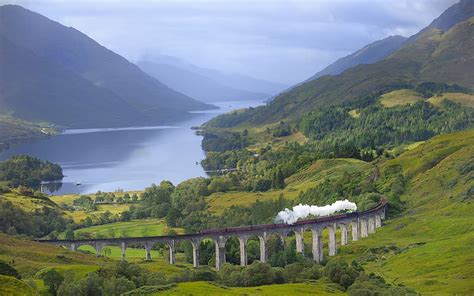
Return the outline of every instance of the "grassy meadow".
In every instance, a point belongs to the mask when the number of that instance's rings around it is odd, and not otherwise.
[[[167,235],[172,229],[177,233],[182,233],[185,231],[180,228],[172,228],[168,227],[164,219],[149,219],[139,220],[134,220],[127,222],[118,222],[107,224],[93,226],[79,229],[75,231],[76,235],[87,233],[92,237],[98,238],[103,237],[111,238],[118,237],[133,237],[152,236]]]
[[[216,285],[211,282],[190,282],[180,283],[175,287],[152,295],[233,295],[311,295],[346,295],[338,287],[338,286],[326,281],[321,280],[313,282],[276,285],[271,285],[255,287],[248,287],[244,288],[238,287],[227,287]]]

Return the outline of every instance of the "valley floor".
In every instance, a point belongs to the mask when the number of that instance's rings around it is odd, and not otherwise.
[[[400,197],[406,204],[406,210],[386,221],[376,234],[339,248],[338,257],[350,262],[357,260],[367,272],[380,275],[390,284],[407,286],[425,295],[469,295],[474,293],[474,271],[471,267],[474,262],[474,211],[473,197],[474,179],[474,130],[435,137],[424,143],[420,143],[398,156],[378,164],[382,173],[394,165],[401,165],[407,180],[407,191]],[[0,234],[0,260],[11,263],[20,273],[25,280],[3,279],[0,285],[0,294],[10,295],[13,290],[28,291],[27,283],[34,282],[40,292],[46,288],[36,275],[43,270],[53,267],[61,271],[70,270],[80,278],[106,264],[120,259],[120,249],[111,247],[104,253],[105,257],[95,258],[90,247],[84,246],[81,253]],[[323,279],[316,282],[265,286],[250,288],[228,288],[205,282],[193,282],[179,283],[162,291],[162,295],[202,294],[217,295],[267,295],[299,293],[303,295],[314,293],[337,295],[346,293]],[[352,160],[337,159],[318,161],[308,168],[287,179],[289,186],[281,191],[286,195],[312,186],[324,177],[340,178],[345,170],[366,170],[371,164]],[[157,219],[115,223],[82,229],[83,232],[120,235],[123,230],[131,237],[143,233],[155,235],[165,231],[164,221]],[[150,271],[162,271],[168,276],[179,274],[191,265],[178,253],[178,265],[169,265],[164,254],[152,251],[153,262],[144,262],[144,250],[129,248],[127,258]],[[217,194],[209,196],[211,211],[218,212],[236,202],[240,203],[238,196],[242,196],[247,204],[257,199],[273,198],[281,192],[276,191],[259,194],[236,192]],[[31,209],[47,202],[6,194],[1,197]],[[310,236],[305,241],[305,248],[310,248]]]

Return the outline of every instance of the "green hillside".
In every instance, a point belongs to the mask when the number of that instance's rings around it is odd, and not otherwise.
[[[13,118],[13,117],[8,115],[0,114],[0,152],[5,149],[7,149],[13,145],[19,144],[29,140],[42,139],[57,133],[57,130],[52,126],[46,123],[30,122]]]
[[[378,230],[375,235],[350,244],[341,248],[340,256],[349,262],[355,260],[361,263],[368,272],[373,272],[384,277],[389,283],[406,285],[424,294],[469,294],[474,292],[474,274],[470,266],[474,261],[474,222],[471,218],[474,214],[474,130],[437,136],[423,143],[406,147],[406,151],[394,158],[380,159],[371,164],[360,161],[340,160],[322,160],[286,179],[287,188],[258,193],[248,192],[233,192],[214,194],[209,197],[210,210],[219,213],[232,206],[249,206],[256,201],[276,199],[281,193],[288,198],[297,198],[301,191],[332,180],[339,181],[347,179],[346,175],[354,176],[370,174],[374,165],[380,168],[381,179],[376,183],[380,190],[391,187],[393,182],[390,178],[384,179],[395,168],[401,167],[405,185],[404,193],[399,197],[404,204],[403,211],[385,222],[385,226]],[[309,237],[304,248],[310,249]],[[313,200],[318,202],[318,196]]]
[[[407,191],[400,198],[407,203],[407,210],[399,217],[386,221],[384,226],[373,236],[342,248],[341,256],[349,260],[356,259],[364,263],[367,270],[381,275],[387,280],[396,284],[405,284],[426,295],[468,295],[474,293],[474,273],[471,267],[474,260],[474,222],[472,218],[474,214],[474,131],[438,136],[410,151],[405,152],[398,157],[383,164],[384,169],[401,164],[407,180]],[[391,252],[386,246],[395,246]]]
[[[13,277],[6,276],[0,275],[0,282],[2,283],[0,286],[0,294],[3,295],[7,296],[14,295],[39,295],[37,291],[26,283]]]
[[[399,155],[378,159],[371,163],[348,159],[320,160],[287,178],[286,189],[264,192],[260,195],[254,193],[236,192],[215,194],[208,197],[209,204],[218,214],[234,205],[251,205],[254,201],[277,198],[280,193],[299,199],[298,192],[326,184],[343,184],[348,177],[362,176],[355,181],[354,186],[361,187],[372,173],[374,165],[380,169],[380,178],[375,184],[380,191],[392,186],[392,170],[400,166],[405,185],[400,198],[404,205],[401,212],[395,212],[374,235],[341,247],[338,257],[350,262],[355,261],[365,269],[366,274],[373,273],[383,277],[388,284],[404,285],[423,294],[469,294],[474,292],[472,265],[473,259],[474,223],[471,218],[474,213],[473,197],[474,191],[474,130],[437,136],[425,142],[409,146]],[[105,248],[100,259],[94,258],[92,246],[84,246],[79,249],[83,252],[75,252],[26,240],[21,240],[2,234],[0,238],[0,260],[11,262],[24,278],[22,282],[11,278],[0,285],[4,292],[19,285],[28,290],[28,279],[33,279],[39,290],[45,291],[44,283],[38,279],[38,272],[52,267],[62,272],[72,271],[78,279],[120,259],[120,250],[116,247]],[[145,288],[154,291],[161,288],[163,295],[179,295],[185,293],[204,293],[212,295],[253,294],[259,295],[279,291],[298,291],[304,294],[316,291],[337,295],[345,292],[324,277],[316,282],[263,286],[252,288],[230,288],[202,281],[173,284],[165,287]],[[173,283],[176,276],[182,276],[189,266],[182,249],[177,255],[178,265],[172,266],[166,263],[166,250],[157,249],[152,252],[153,262],[144,262],[144,249],[130,248],[127,252],[127,258],[145,270],[164,272],[169,283]],[[116,228],[116,233],[120,228],[135,225],[147,227],[147,219],[86,228],[80,231],[105,231]],[[6,198],[25,209],[37,207],[33,199],[22,198],[11,193]],[[305,249],[310,250],[310,237],[305,237]]]
[[[306,83],[278,96],[266,106],[252,108],[244,112],[223,115],[207,123],[212,127],[249,126],[276,122],[282,120],[290,120],[295,121],[303,114],[311,110],[324,106],[344,103],[358,98],[370,96],[409,86],[414,86],[419,83],[428,81],[455,84],[469,88],[474,87],[474,63],[473,50],[474,46],[473,29],[474,17],[466,21],[458,24],[445,33],[436,29],[426,32],[413,43],[408,44],[387,58],[374,64],[357,66],[335,76],[324,76]]]
[[[117,222],[108,224],[92,226],[79,229],[75,231],[76,236],[80,236],[86,234],[96,238],[105,237],[131,237],[152,236],[167,235],[172,229],[177,233],[183,233],[183,230],[178,228],[169,228],[163,219],[143,219],[141,220],[136,220],[125,222]]]

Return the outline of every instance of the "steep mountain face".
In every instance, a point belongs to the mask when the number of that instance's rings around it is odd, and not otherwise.
[[[291,91],[302,84],[319,78],[326,75],[338,75],[346,70],[361,64],[372,64],[382,60],[398,50],[405,45],[415,42],[419,37],[433,29],[438,29],[442,31],[447,31],[455,25],[460,22],[467,20],[474,15],[474,0],[463,0],[452,6],[445,11],[429,25],[416,34],[408,38],[401,36],[391,36],[381,40],[376,41],[349,55],[341,58],[326,67],[306,80],[291,87],[283,92],[285,93]],[[277,96],[273,96],[269,101],[273,100]]]
[[[71,112],[50,104],[39,97],[31,98],[31,93],[42,93],[44,97],[56,97],[57,104],[64,104],[76,112],[76,116],[56,115],[67,117],[66,121],[56,117],[51,120],[68,126],[73,121],[80,122],[83,116],[88,116],[73,109],[74,104],[82,106],[82,101],[75,98],[80,95],[82,100],[95,101],[96,108],[104,113],[117,113],[113,117],[123,118],[123,111],[130,110],[125,118],[134,117],[136,112],[141,112],[143,118],[153,121],[161,122],[185,117],[187,111],[207,109],[209,106],[175,91],[143,72],[139,68],[122,57],[107,49],[77,30],[63,26],[40,15],[18,6],[10,5],[0,6],[0,35],[16,47],[24,49],[17,52],[28,52],[44,63],[23,63],[23,72],[30,72],[30,79],[48,83],[48,88],[41,88],[45,85],[38,83],[25,86],[23,81],[13,81],[9,78],[9,84],[3,83],[9,91],[3,91],[1,100],[12,102],[17,100],[20,102],[8,105],[16,109],[7,109],[20,115],[24,114],[27,119],[40,118],[44,120],[49,120],[48,113],[37,112],[29,104],[36,104],[53,111],[66,113]],[[49,83],[48,78],[41,66],[48,64],[48,70],[57,72],[54,77],[62,76],[58,73],[66,71],[70,77],[60,84]],[[11,58],[8,54],[12,54],[11,50],[4,50],[2,65]],[[107,94],[93,97],[90,93],[95,86],[95,91]],[[6,79],[10,74],[2,69],[2,78]],[[88,91],[82,90],[80,83],[87,85]],[[10,87],[11,83],[21,85],[21,88]],[[20,108],[19,104],[24,104],[26,108]],[[25,93],[29,87],[30,93]],[[63,86],[58,90],[57,85]],[[115,125],[123,123],[117,121]],[[17,59],[22,60],[21,55]]]
[[[474,28],[474,17],[467,21],[460,23],[445,33],[435,29],[425,33],[412,44],[408,44],[387,58],[374,64],[356,66],[339,75],[333,76],[324,76],[317,79],[303,84],[290,91],[279,96],[267,106],[260,107],[232,116],[233,126],[246,123],[257,124],[276,122],[283,119],[297,120],[300,115],[321,106],[335,104],[361,97],[373,95],[394,87],[412,85],[427,81],[455,84],[469,88],[474,87]]]
[[[396,35],[398,36],[391,36],[381,40],[376,41],[349,55],[339,59],[311,77],[307,81],[313,80],[325,75],[337,75],[352,67],[362,64],[371,64],[379,61],[383,59],[399,49],[402,46],[406,39],[405,37]]]
[[[35,121],[48,121],[59,125],[70,126],[81,126],[82,122],[85,126],[97,124],[103,126],[114,125],[121,121],[126,123],[139,118],[139,112],[124,101],[114,93],[109,90],[97,86],[76,73],[39,56],[24,48],[17,46],[2,36],[0,42],[0,104],[2,111],[6,111],[19,118]]]
[[[243,100],[265,100],[270,94],[256,93],[230,87],[222,84],[208,77],[177,66],[164,63],[157,63],[149,61],[140,61],[137,64],[143,71],[174,89],[186,95],[191,96],[203,102],[232,101]]]
[[[457,24],[457,23],[465,21],[474,16],[474,0],[461,0],[461,1],[453,5],[443,12],[439,17],[434,20],[426,27],[416,34],[408,38],[407,43],[411,43],[415,41],[419,37],[432,29],[438,29],[442,31],[447,31]]]
[[[450,7],[445,11],[429,25],[416,34],[408,38],[401,36],[391,36],[381,40],[376,41],[349,55],[339,59],[305,81],[306,82],[313,80],[325,75],[337,75],[352,67],[362,64],[371,64],[379,61],[389,56],[407,43],[413,43],[414,41],[425,33],[433,29],[438,29],[442,31],[447,31],[458,23],[467,20],[474,15],[474,0],[463,0],[458,3]]]
[[[288,87],[288,85],[277,83],[255,78],[245,75],[239,74],[225,73],[217,70],[199,67],[179,58],[163,55],[155,55],[146,57],[142,60],[159,64],[164,64],[178,68],[210,79],[215,83],[219,83],[220,85],[247,92],[266,95],[268,97],[272,95],[277,94]]]

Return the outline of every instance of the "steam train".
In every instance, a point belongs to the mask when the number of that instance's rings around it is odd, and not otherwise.
[[[264,224],[245,226],[237,227],[219,228],[209,229],[203,230],[198,233],[202,234],[217,234],[234,233],[250,231],[257,230],[266,230],[271,229],[282,228],[290,226],[299,226],[316,223],[317,222],[335,222],[340,219],[353,218],[379,210],[385,206],[387,202],[386,198],[382,198],[376,206],[368,210],[361,212],[352,212],[329,216],[312,219],[301,220],[296,222],[292,224],[278,223]]]

